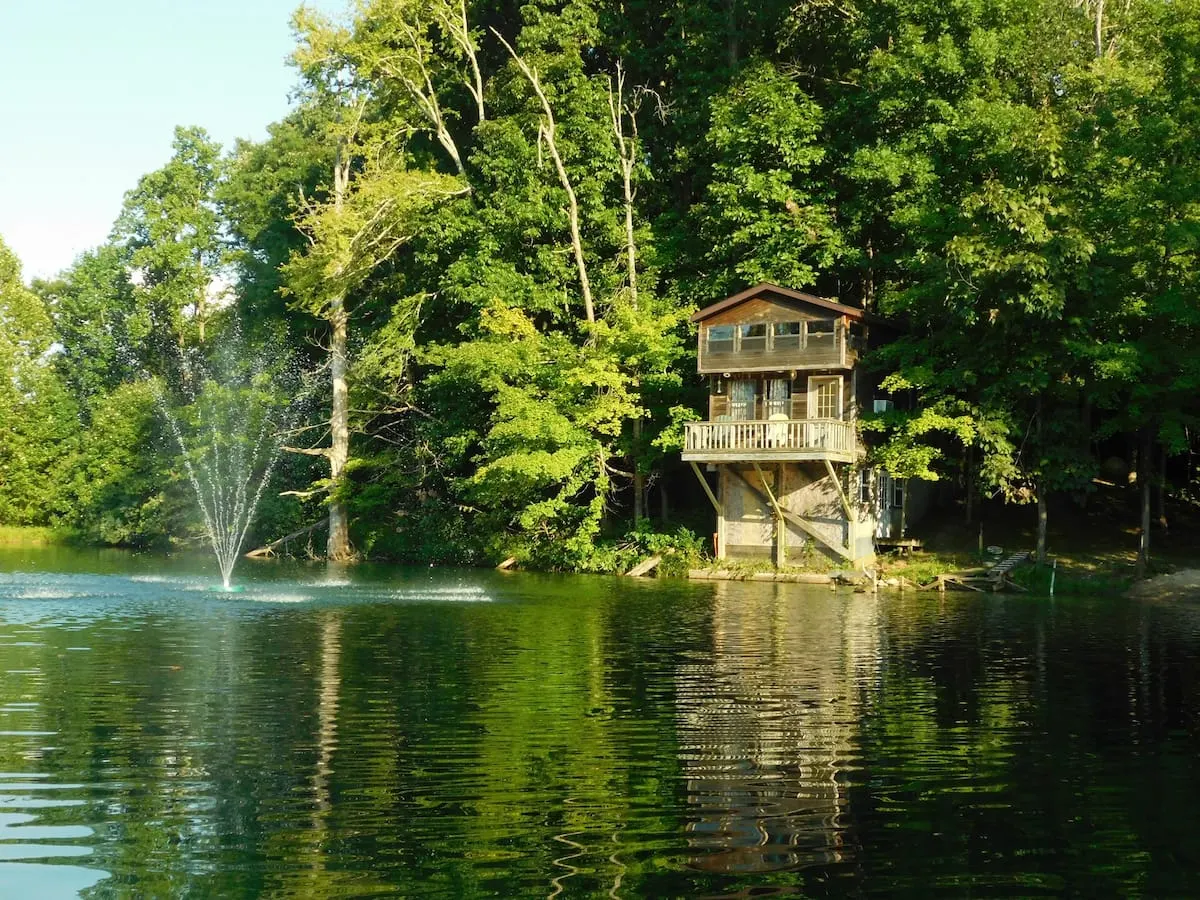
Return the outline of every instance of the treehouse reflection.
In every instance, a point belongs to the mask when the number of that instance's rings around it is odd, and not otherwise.
[[[865,563],[873,557],[875,537],[894,537],[919,514],[925,492],[893,488],[890,481],[867,469],[856,425],[861,402],[873,399],[874,385],[859,370],[860,355],[882,340],[889,326],[865,310],[771,284],[762,284],[698,311],[691,319],[698,324],[698,371],[709,376],[710,391],[707,420],[686,425],[683,459],[692,464],[717,512],[716,549],[718,558],[773,558],[777,565],[805,560],[812,553],[843,563]],[[697,464],[716,474],[715,492]]]
[[[697,868],[722,872],[759,872],[845,862],[852,852],[848,835],[847,770],[858,756],[859,700],[879,674],[878,600],[870,595],[803,597],[796,586],[716,582],[713,618],[713,653],[710,661],[681,672],[677,695],[681,757],[692,813],[688,824],[689,846],[699,851],[690,863]]]

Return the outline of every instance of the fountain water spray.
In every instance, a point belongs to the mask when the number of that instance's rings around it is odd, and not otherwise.
[[[283,436],[294,423],[308,390],[293,391],[288,402],[281,402],[269,388],[280,388],[261,370],[217,380],[195,357],[184,359],[182,389],[190,402],[187,408],[195,426],[185,430],[159,380],[153,380],[156,402],[179,450],[185,470],[202,515],[206,535],[218,562],[224,590],[232,590],[232,574],[263,494],[281,454]]]

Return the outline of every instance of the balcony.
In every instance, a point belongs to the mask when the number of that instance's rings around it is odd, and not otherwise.
[[[828,459],[832,461],[854,462],[856,453],[854,423],[835,419],[807,419],[803,420],[694,422],[686,424],[683,460],[699,462],[770,461],[799,461]]]

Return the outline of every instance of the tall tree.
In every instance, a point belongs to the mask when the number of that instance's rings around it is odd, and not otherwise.
[[[328,327],[331,400],[328,447],[309,447],[298,452],[325,457],[329,463],[329,520],[327,557],[336,561],[353,557],[347,508],[339,489],[350,456],[349,357],[350,306],[356,293],[399,248],[411,239],[423,212],[432,204],[461,192],[461,186],[450,177],[409,167],[404,146],[397,146],[386,126],[373,127],[369,109],[371,98],[352,31],[303,9],[296,16],[299,45],[294,57],[305,87],[307,102],[320,110],[326,121],[325,143],[330,179],[323,186],[323,197],[306,201],[300,224],[310,246],[293,254],[284,269],[286,291],[294,297],[296,306],[324,320]]]

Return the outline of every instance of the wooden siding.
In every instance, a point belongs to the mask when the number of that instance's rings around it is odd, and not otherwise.
[[[769,299],[760,297],[746,301],[705,319],[702,326],[728,324],[746,324],[841,319],[840,315],[835,312],[793,301],[782,299]]]
[[[839,337],[834,346],[799,350],[795,349],[770,351],[766,350],[740,351],[724,353],[706,353],[702,334],[698,358],[698,371],[703,374],[746,371],[779,371],[850,367],[853,363],[849,354],[843,357],[843,343]]]
[[[709,317],[698,328],[698,372],[703,373],[762,371],[808,370],[820,368],[848,368],[856,364],[863,338],[848,340],[849,321],[829,311],[781,298],[760,298],[751,299]],[[708,328],[712,326],[762,324],[769,330],[773,323],[833,321],[836,328],[832,345],[779,349],[743,349],[709,353],[707,345]]]

